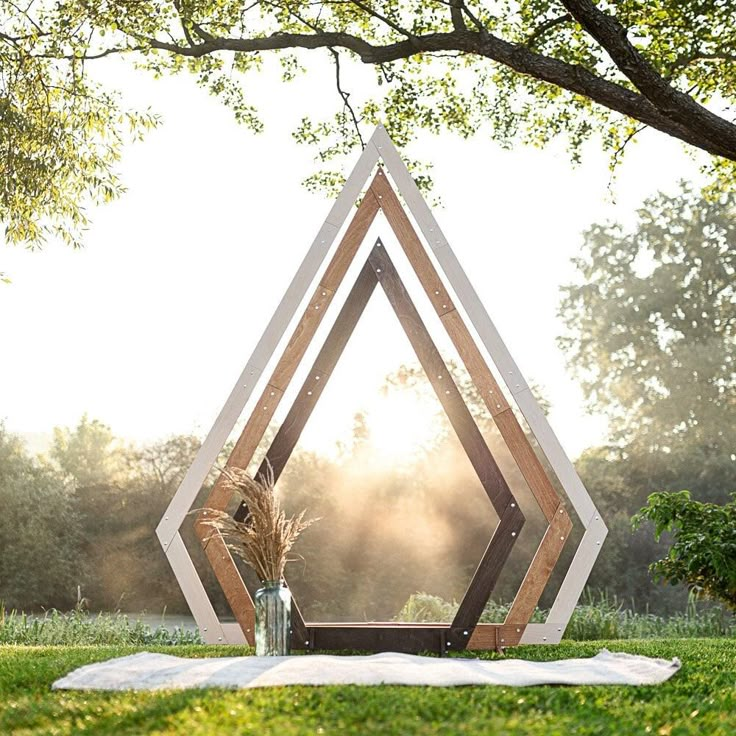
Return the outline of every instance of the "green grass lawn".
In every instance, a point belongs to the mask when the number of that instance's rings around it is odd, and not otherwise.
[[[50,685],[56,678],[83,664],[140,651],[142,647],[42,647],[0,646],[0,734],[188,734],[285,734],[562,734],[736,734],[736,638],[565,643],[548,647],[517,647],[508,656],[540,660],[593,655],[601,648],[667,658],[679,656],[684,664],[680,672],[664,685],[648,687],[541,687],[519,688],[485,687],[437,688],[387,686],[369,687],[297,687],[234,691],[220,690],[144,693],[51,692]],[[243,647],[176,646],[147,649],[194,657],[248,653]]]

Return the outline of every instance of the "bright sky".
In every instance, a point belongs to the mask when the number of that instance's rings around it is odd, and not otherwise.
[[[0,416],[11,430],[24,433],[49,432],[54,425],[74,425],[85,410],[125,438],[147,440],[182,432],[206,434],[332,203],[305,190],[300,183],[314,168],[311,149],[296,145],[290,135],[303,113],[323,117],[337,108],[331,68],[290,85],[279,85],[272,71],[250,79],[251,99],[261,108],[267,131],[257,137],[237,125],[224,107],[198,88],[189,77],[156,81],[113,62],[100,67],[100,79],[124,89],[130,105],[151,107],[166,119],[161,128],[126,150],[120,173],[129,191],[120,201],[93,211],[85,249],[76,252],[51,242],[41,253],[6,247],[0,250],[0,270],[10,274],[13,284],[0,287]],[[553,406],[551,423],[572,456],[604,437],[606,419],[585,414],[582,395],[568,372],[554,338],[563,330],[556,315],[560,286],[574,276],[570,260],[581,249],[581,232],[593,222],[611,218],[631,223],[637,206],[659,189],[672,190],[679,178],[696,177],[698,168],[677,143],[651,132],[630,148],[610,195],[608,159],[591,143],[582,165],[573,168],[562,144],[543,151],[520,148],[506,152],[488,140],[423,135],[407,155],[432,162],[437,192],[444,204],[434,213],[524,375],[542,385]],[[353,410],[377,390],[383,376],[408,357],[399,331],[384,327],[389,310],[372,305],[329,395],[334,411],[322,411],[348,428]],[[385,234],[378,223],[373,234]]]

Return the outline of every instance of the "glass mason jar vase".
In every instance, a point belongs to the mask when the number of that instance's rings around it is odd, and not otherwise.
[[[282,581],[263,581],[261,588],[256,591],[255,598],[255,624],[256,656],[285,656],[290,654],[291,612],[291,593]]]

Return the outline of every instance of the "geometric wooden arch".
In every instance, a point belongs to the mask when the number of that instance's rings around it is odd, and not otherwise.
[[[219,536],[199,525],[194,526],[238,623],[221,624],[207,596],[180,535],[179,528],[270,359],[318,273],[331,245],[379,159],[404,199],[455,296],[472,323],[585,528],[584,534],[545,623],[528,624],[573,525],[563,504],[470,333],[382,167],[376,173],[280,357],[228,460],[229,466],[247,467],[278,405],[379,209],[383,212],[482,398],[549,525],[503,624],[477,624],[478,619],[524,519],[484,442],[481,448],[449,382],[436,391],[482,482],[488,472],[494,480],[482,484],[501,519],[452,624],[394,624],[346,625],[305,623],[295,606],[293,647],[395,649],[492,648],[520,643],[554,643],[560,640],[608,530],[467,278],[384,128],[378,126],[266,329],[253,354],[157,528],[157,533],[205,642],[253,643],[254,606],[232,557]],[[437,374],[450,379],[446,366],[437,364],[436,351],[380,242],[375,246],[318,359],[267,454],[275,469],[284,467],[299,424],[311,410],[330,371],[329,359],[337,360],[351,321],[360,317],[362,294],[380,282],[430,379]],[[227,507],[231,497],[219,479],[204,506],[219,509]]]
[[[286,464],[313,409],[316,405],[347,342],[376,286],[380,284],[409,340],[499,519],[498,523],[452,623],[434,625],[403,623],[335,624],[305,623],[297,606],[292,609],[292,645],[296,648],[341,649],[352,648],[376,650],[409,651],[459,649],[465,648],[523,526],[524,517],[450,373],[379,238],[368,258],[291,408],[273,441],[258,472],[265,474],[270,463],[276,480]],[[204,525],[205,550],[213,540],[211,527]],[[247,513],[242,504],[234,516],[241,521]],[[219,499],[212,494],[204,506],[211,508]],[[249,444],[259,444],[262,433]]]

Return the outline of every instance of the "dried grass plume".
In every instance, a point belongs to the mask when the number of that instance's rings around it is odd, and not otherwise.
[[[198,523],[211,528],[213,534],[220,534],[229,549],[255,571],[261,581],[279,581],[283,578],[285,565],[290,561],[289,553],[301,532],[319,519],[305,519],[306,510],[288,519],[275,492],[273,471],[269,464],[266,474],[255,480],[244,470],[237,468],[225,468],[223,472],[225,486],[241,499],[249,511],[244,521],[238,522],[227,512],[208,508],[202,509]]]

